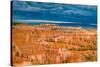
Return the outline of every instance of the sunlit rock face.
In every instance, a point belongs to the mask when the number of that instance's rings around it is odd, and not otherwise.
[[[12,37],[13,59],[13,64],[18,65],[25,65],[48,64],[66,63],[79,62],[96,61],[97,59],[97,47],[96,43],[97,39],[96,29],[89,29],[73,27],[66,27],[55,25],[36,25],[34,26],[25,24],[16,24],[18,25],[13,25],[12,32]],[[47,28],[48,28],[48,30],[44,30]],[[42,28],[46,27],[45,28],[45,29]],[[61,30],[58,29],[60,28]],[[41,28],[43,29],[40,29]]]

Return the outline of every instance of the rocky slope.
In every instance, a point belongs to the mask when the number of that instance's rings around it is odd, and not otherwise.
[[[15,65],[25,65],[48,64],[66,63],[78,62],[82,62],[95,61],[97,60],[97,36],[96,29],[87,29],[79,27],[66,27],[54,25],[49,24],[33,25],[35,26],[24,24],[15,24],[17,25],[12,25],[12,64]]]

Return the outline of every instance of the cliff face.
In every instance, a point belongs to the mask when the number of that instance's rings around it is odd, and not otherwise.
[[[13,25],[12,30],[12,55],[13,65],[24,65],[41,64],[48,64],[65,63],[79,62],[96,61],[97,59],[97,34],[95,29],[86,29],[79,27],[65,27],[54,25],[47,24],[41,25],[35,25],[35,26],[23,24],[20,25],[16,24],[18,25]]]

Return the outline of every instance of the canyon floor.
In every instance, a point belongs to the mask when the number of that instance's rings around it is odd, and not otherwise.
[[[60,26],[52,24],[42,24],[38,25],[20,24],[15,24],[17,25],[12,25],[12,42],[11,46],[12,50],[12,65],[32,65],[51,64],[68,63],[86,62],[98,61],[97,60],[97,34],[96,29],[92,28],[73,27],[69,26]]]

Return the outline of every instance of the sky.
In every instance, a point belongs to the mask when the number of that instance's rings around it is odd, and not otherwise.
[[[36,22],[40,22],[41,19],[41,22],[47,22],[51,23],[50,22],[52,23],[54,21],[56,23],[60,23],[60,22],[62,23],[75,22],[88,24],[92,24],[96,25],[97,23],[97,6],[95,5],[89,5],[73,4],[68,4],[54,3],[50,3],[46,2],[48,3],[44,2],[46,3],[41,2],[25,1],[14,1],[12,5],[12,20],[15,21],[21,21],[29,23],[27,22],[34,22],[32,23]]]

